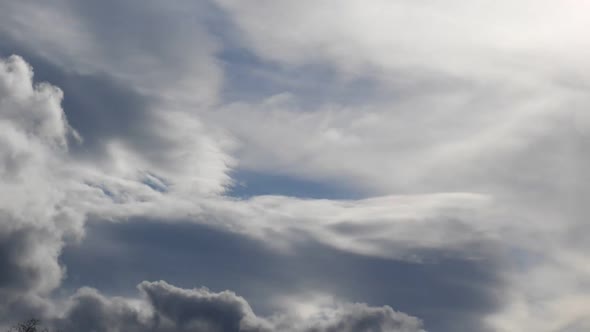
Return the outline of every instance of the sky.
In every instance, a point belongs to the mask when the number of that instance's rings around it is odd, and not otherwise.
[[[590,3],[578,0],[447,0],[174,0],[0,0],[0,330],[34,316],[52,330],[67,332],[386,332],[573,332],[590,330],[590,247],[588,242],[590,139]]]

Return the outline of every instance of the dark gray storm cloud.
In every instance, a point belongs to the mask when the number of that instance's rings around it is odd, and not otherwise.
[[[226,332],[235,331],[260,332],[269,330],[263,328],[263,324],[253,313],[245,300],[230,292],[212,293],[204,289],[186,290],[174,287],[164,282],[143,282],[138,286],[145,298],[147,308],[135,307],[120,299],[109,299],[90,289],[80,290],[72,299],[64,318],[54,323],[61,329],[67,331],[94,331],[98,332],[117,331],[212,331]]]
[[[376,308],[361,304],[350,305],[333,311],[325,316],[316,317],[305,322],[284,316],[271,318],[266,320],[256,316],[245,299],[229,291],[216,293],[203,288],[199,289],[181,289],[162,281],[157,282],[142,282],[138,287],[143,295],[142,302],[128,302],[121,298],[108,298],[91,289],[81,289],[71,298],[64,316],[53,321],[53,325],[64,331],[90,331],[94,332],[127,331],[177,332],[186,331],[221,332],[266,332],[277,331],[310,332],[423,332],[420,321],[413,317],[394,311],[389,307]]]

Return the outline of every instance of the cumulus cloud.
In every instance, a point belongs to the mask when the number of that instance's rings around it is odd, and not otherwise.
[[[48,293],[60,284],[63,274],[62,268],[58,263],[58,257],[63,246],[63,237],[81,235],[83,216],[68,207],[66,203],[69,180],[63,177],[65,165],[61,158],[67,158],[67,136],[76,134],[69,128],[60,105],[62,94],[60,90],[48,84],[33,84],[31,68],[21,57],[13,56],[0,62],[0,184],[2,188],[2,198],[0,204],[0,245],[2,249],[0,263],[0,290],[3,300],[0,312],[5,318],[10,316],[9,307],[26,307],[30,300]]]
[[[423,332],[420,321],[414,317],[395,311],[388,307],[370,307],[365,304],[344,304],[336,308],[328,308],[316,313],[313,317],[304,321],[288,315],[271,317],[267,319],[256,316],[245,299],[229,291],[216,293],[204,288],[196,289],[183,289],[175,287],[163,281],[157,282],[142,282],[138,287],[143,295],[143,299],[135,300],[124,298],[108,298],[91,289],[82,289],[69,300],[67,310],[62,318],[55,320],[54,324],[65,331],[184,331],[201,331],[222,332],[241,331],[260,332],[281,331],[304,332],[330,332],[334,331],[355,332]]]

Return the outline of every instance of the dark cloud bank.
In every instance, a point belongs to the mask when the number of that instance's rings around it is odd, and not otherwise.
[[[405,332],[422,331],[420,322],[415,318],[395,311],[388,307],[375,308],[360,304],[349,305],[329,315],[303,322],[281,318],[265,320],[256,316],[245,299],[229,291],[217,293],[204,289],[180,289],[160,280],[159,282],[142,282],[138,287],[144,297],[144,302],[132,306],[120,299],[107,299],[91,289],[81,289],[70,301],[69,307],[64,318],[54,322],[61,330],[76,331],[186,331],[253,332],[276,331],[327,332],[380,331]]]

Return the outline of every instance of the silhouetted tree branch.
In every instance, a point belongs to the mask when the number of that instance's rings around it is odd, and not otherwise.
[[[42,328],[40,325],[40,320],[38,319],[33,318],[19,323],[7,331],[8,332],[48,332],[47,328]]]

